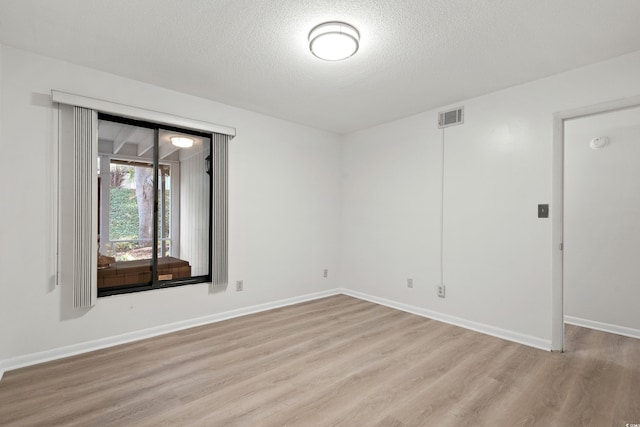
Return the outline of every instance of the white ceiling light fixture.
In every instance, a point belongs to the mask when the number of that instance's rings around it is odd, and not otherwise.
[[[325,22],[315,27],[310,31],[308,39],[310,51],[318,58],[329,61],[338,61],[346,59],[352,56],[357,52],[359,47],[360,35],[356,28],[348,24],[341,22]]]
[[[174,136],[170,138],[173,145],[177,147],[184,148],[189,148],[193,146],[194,142],[195,141],[191,138]]]

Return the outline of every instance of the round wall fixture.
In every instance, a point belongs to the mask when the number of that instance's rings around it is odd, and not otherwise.
[[[597,138],[593,138],[590,142],[590,147],[593,149],[601,149],[608,145],[610,140],[606,137],[595,137]]]
[[[356,28],[348,24],[341,22],[327,22],[316,26],[310,31],[308,39],[310,51],[318,58],[329,61],[338,61],[346,59],[354,55],[357,51],[359,47],[360,35]]]

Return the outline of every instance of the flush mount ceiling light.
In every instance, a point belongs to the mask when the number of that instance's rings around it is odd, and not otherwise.
[[[318,58],[329,61],[337,61],[347,59],[356,53],[359,47],[360,35],[356,28],[348,24],[341,22],[327,22],[316,26],[310,31],[308,39],[310,51]]]
[[[189,148],[193,146],[194,142],[195,141],[191,138],[174,136],[170,138],[173,145],[182,148]]]

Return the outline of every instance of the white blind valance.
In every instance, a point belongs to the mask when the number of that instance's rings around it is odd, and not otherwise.
[[[52,102],[91,109],[100,112],[134,119],[141,120],[194,130],[204,132],[216,133],[229,136],[232,139],[236,134],[235,128],[220,125],[160,112],[112,102],[56,90],[52,90]]]

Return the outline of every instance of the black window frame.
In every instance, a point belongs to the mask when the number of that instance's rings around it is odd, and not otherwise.
[[[154,180],[153,234],[154,238],[151,262],[152,270],[152,279],[150,284],[116,286],[98,289],[97,298],[108,296],[132,293],[202,283],[212,283],[213,271],[213,195],[213,174],[211,170],[212,164],[211,160],[213,152],[213,133],[210,133],[158,123],[98,112],[98,120],[102,120],[151,129],[154,133],[153,158]],[[158,253],[158,217],[159,213],[158,198],[158,182],[157,178],[159,166],[159,133],[160,129],[175,132],[197,136],[209,139],[209,155],[207,159],[206,171],[209,178],[208,249],[208,273],[204,275],[194,276],[186,279],[158,280],[157,267]]]

